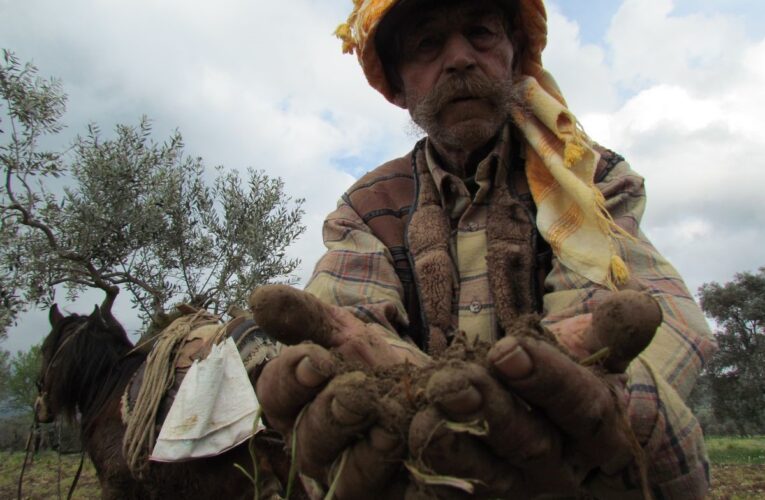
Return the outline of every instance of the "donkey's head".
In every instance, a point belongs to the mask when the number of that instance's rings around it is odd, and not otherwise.
[[[41,350],[42,361],[37,383],[38,395],[35,405],[35,414],[39,422],[49,422],[62,412],[71,418],[84,405],[89,405],[112,367],[132,346],[124,330],[111,315],[104,315],[97,305],[89,316],[74,314],[64,317],[55,304],[51,309],[49,315],[51,330],[43,342]]]

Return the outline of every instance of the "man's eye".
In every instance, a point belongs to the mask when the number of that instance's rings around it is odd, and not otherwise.
[[[426,37],[419,40],[416,45],[416,51],[427,51],[436,48],[438,44],[438,40],[434,37]]]
[[[469,28],[467,31],[468,36],[472,38],[475,37],[493,37],[495,33],[491,29],[486,26],[482,25],[477,25]]]
[[[497,31],[491,27],[486,25],[481,24],[470,27],[466,30],[465,35],[470,41],[474,47],[480,50],[487,50],[494,46],[495,43],[500,39]]]
[[[438,53],[442,44],[442,39],[437,36],[423,36],[423,37],[416,39],[409,50],[409,54],[414,60],[425,61],[433,59]]]

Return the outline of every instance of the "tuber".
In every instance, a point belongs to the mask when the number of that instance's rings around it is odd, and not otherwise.
[[[623,373],[632,360],[649,345],[662,321],[662,312],[656,300],[646,293],[629,290],[616,292],[595,308],[592,318],[591,335],[586,336],[587,347],[590,352],[594,353],[604,348],[609,348],[609,354],[602,365],[611,373]]]

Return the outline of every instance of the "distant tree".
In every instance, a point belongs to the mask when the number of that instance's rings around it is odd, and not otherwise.
[[[711,394],[713,412],[718,422],[731,421],[739,434],[765,433],[765,266],[755,274],[746,272],[736,274],[733,280],[723,285],[716,283],[703,284],[699,291],[702,310],[719,326],[716,337],[720,349],[707,368],[705,377]]]
[[[38,377],[41,363],[41,350],[40,345],[35,345],[25,352],[21,351],[17,352],[10,360],[8,378],[6,384],[6,407],[12,411],[28,413],[32,411],[37,394],[36,384],[35,383]]]
[[[7,396],[7,383],[10,373],[10,354],[7,350],[0,349],[0,402],[5,400]]]
[[[106,139],[95,124],[65,152],[42,151],[40,143],[61,131],[66,98],[58,81],[37,78],[37,69],[30,64],[22,65],[12,53],[3,50],[0,74],[0,117],[6,120],[0,124],[0,164],[3,174],[0,195],[0,303],[0,333],[30,304],[49,305],[62,285],[71,301],[86,288],[98,288],[106,293],[105,307],[109,309],[120,290],[127,290],[146,325],[181,301],[222,314],[232,305],[240,305],[255,286],[277,280],[289,282],[299,260],[286,258],[285,249],[304,231],[302,201],[286,197],[282,180],[248,168],[246,181],[220,167],[213,174],[206,171],[202,159],[186,156],[180,132],[175,132],[165,144],[152,141],[150,122],[144,117],[137,126],[117,125],[115,139]]]

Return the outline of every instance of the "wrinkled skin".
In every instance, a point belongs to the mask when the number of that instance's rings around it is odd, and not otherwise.
[[[371,368],[406,363],[421,364],[427,357],[412,356],[406,352],[387,348],[387,344],[376,339],[365,324],[343,309],[330,306],[337,332],[333,337],[340,340],[327,347],[307,343],[286,347],[279,356],[268,363],[257,381],[256,392],[269,424],[288,438],[295,432],[299,444],[297,457],[299,470],[322,483],[329,484],[344,452],[348,454],[336,492],[337,498],[370,498],[370,491],[378,493],[380,498],[401,498],[406,484],[406,477],[396,480],[401,471],[400,464],[407,452],[405,437],[399,432],[392,433],[389,429],[400,429],[403,423],[386,421],[395,412],[386,412],[386,419],[380,419],[376,395],[370,394],[362,372],[351,372],[335,377],[337,358],[326,348],[330,347],[345,359]],[[362,400],[355,395],[360,393],[366,396]]]
[[[288,347],[265,367],[255,387],[269,424],[289,438],[295,432],[298,444],[297,460],[300,471],[328,487],[344,462],[336,486],[336,497],[420,498],[423,493],[401,466],[404,461],[430,473],[475,480],[475,496],[527,498],[544,493],[569,493],[575,490],[587,474],[595,468],[614,473],[628,465],[634,458],[630,431],[624,416],[624,374],[598,375],[554,344],[531,336],[505,337],[489,349],[486,365],[458,360],[434,366],[424,386],[425,405],[412,417],[397,406],[399,402],[379,393],[363,371],[339,371],[338,357],[372,368],[407,362],[425,366],[433,362],[389,350],[364,347],[371,334],[364,323],[335,309],[337,338],[347,339],[328,348],[308,342]],[[592,344],[592,315],[585,315],[556,324],[552,331],[570,351],[585,354]],[[424,492],[448,498],[461,498],[467,494],[452,487],[428,487]],[[485,430],[476,434],[445,426],[445,422],[459,422]]]
[[[597,468],[607,474],[618,473],[636,460],[636,444],[626,413],[625,369],[638,353],[648,346],[662,321],[661,309],[650,296],[632,290],[611,294],[593,313],[567,319],[551,327],[557,343],[531,335],[508,336],[498,341],[487,353],[488,368],[474,363],[454,363],[430,376],[426,392],[429,406],[413,417],[409,435],[410,456],[434,473],[475,480],[475,497],[529,498],[544,494],[570,494],[577,489],[589,472]],[[610,355],[598,368],[586,368],[578,361],[607,347]],[[485,430],[477,435],[445,427],[446,421],[466,423]],[[467,496],[459,490],[439,488],[436,495],[445,498],[459,498]],[[467,455],[471,460],[458,460]]]
[[[624,375],[612,375],[602,378],[580,365],[551,344],[538,339],[508,337],[499,341],[489,352],[490,370],[473,363],[464,363],[460,368],[436,372],[429,382],[427,396],[432,405],[416,415],[411,424],[409,445],[411,455],[439,474],[477,480],[476,496],[487,498],[496,497],[528,498],[545,493],[569,493],[575,491],[588,472],[597,467],[612,472],[622,469],[633,459],[630,431],[622,419]],[[487,434],[480,436],[452,431],[441,425],[439,430],[429,435],[417,429],[437,429],[443,421],[460,422],[486,422]],[[458,490],[441,490],[438,496],[460,498]],[[473,457],[469,463],[461,462],[458,457],[467,455]]]

